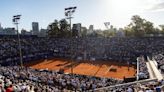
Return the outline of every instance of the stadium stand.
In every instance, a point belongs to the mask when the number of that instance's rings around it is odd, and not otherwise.
[[[139,66],[139,72],[138,76],[139,74],[139,79],[148,79],[149,77],[149,73],[147,67],[146,62],[143,56],[141,56],[138,58]]]
[[[61,74],[57,72],[53,71],[41,70],[36,70],[36,69],[14,66],[10,67],[5,67],[1,66],[0,69],[0,80],[1,86],[3,89],[3,91],[5,87],[7,91],[9,89],[16,90],[20,90],[15,92],[19,92],[21,91],[25,92],[29,92],[29,90],[33,90],[36,92],[59,92],[63,90],[85,91],[88,90],[98,88],[107,86],[112,85],[123,83],[123,81],[110,78],[102,78],[87,76],[79,75],[73,74],[75,75],[69,74]],[[38,91],[35,91],[36,90]]]
[[[107,61],[111,60],[112,61],[125,62],[129,64],[133,64],[136,65],[136,58],[139,57],[139,73],[141,74],[140,78],[144,78],[145,79],[149,78],[148,70],[146,67],[146,63],[143,56],[152,56],[160,53],[164,51],[164,41],[162,37],[147,37],[139,38],[131,37],[119,38],[115,37],[107,38],[96,38],[92,37],[82,38],[49,38],[27,37],[21,37],[21,42],[22,46],[21,46],[23,57],[23,63],[30,63],[37,60],[51,58],[56,57],[76,59],[80,57],[85,60],[102,60]],[[105,89],[105,87],[110,87],[107,91],[111,92],[141,92],[152,91],[161,92],[164,84],[164,80],[157,80],[159,81],[154,80],[149,82],[144,82],[140,84],[135,83],[134,85],[130,85],[126,84],[123,86],[117,87],[111,87],[110,86],[123,83],[123,81],[121,80],[110,78],[100,78],[91,76],[79,75],[75,74],[71,75],[72,74],[61,74],[56,71],[40,70],[24,67],[19,67],[20,64],[19,59],[19,48],[16,37],[8,37],[2,36],[0,39],[0,65],[1,63],[0,72],[0,92],[12,92],[14,89],[17,92],[52,92],[71,91],[69,90],[76,91],[85,91],[90,90],[94,91],[96,88],[100,88]],[[161,59],[154,57],[159,63],[163,63]],[[98,91],[101,92],[106,92],[106,91]]]
[[[96,92],[163,92],[164,88],[164,82],[163,80],[159,81],[156,79],[148,79],[144,80],[133,82],[128,83],[120,84],[113,86],[108,87],[100,88],[93,90]]]
[[[72,58],[76,59],[79,57],[84,57],[82,58],[83,60],[86,53],[86,58],[84,59],[90,60],[93,58],[96,60],[116,60],[122,62],[122,61],[135,62],[137,57],[141,55],[150,55],[162,52],[163,50],[164,42],[162,37],[155,38],[157,37],[134,38],[115,38],[117,37],[109,38],[76,38],[72,39],[60,38],[47,38],[27,37],[23,37],[21,38],[23,57],[23,61],[25,62],[34,61],[40,59],[44,59],[47,55],[47,58],[56,57],[68,58]],[[5,64],[7,65],[10,64],[16,64],[20,62],[13,62],[19,60],[19,55],[17,39],[16,37],[1,37],[0,40],[0,51],[1,57],[0,55],[1,62],[5,61],[4,65]]]

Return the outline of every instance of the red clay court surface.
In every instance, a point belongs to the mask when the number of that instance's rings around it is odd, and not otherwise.
[[[70,60],[62,59],[54,59],[50,60],[46,60],[40,61],[36,63],[36,62],[27,66],[37,69],[41,69],[56,70],[63,69],[65,73],[71,73],[71,68],[73,63],[73,73],[78,74],[93,76],[102,77],[112,78],[123,79],[125,77],[134,77],[136,73],[136,69],[132,66],[131,67],[130,65],[128,70],[128,65],[123,64],[116,62],[99,61],[89,61],[81,62],[73,61],[72,64]],[[116,69],[116,71],[110,71],[110,69]]]

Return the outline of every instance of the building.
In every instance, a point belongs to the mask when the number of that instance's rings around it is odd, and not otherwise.
[[[3,29],[0,22],[0,35],[3,31]]]
[[[94,30],[94,25],[90,25],[88,30],[87,34],[91,34]]]
[[[0,30],[2,27],[0,22],[0,24]]]
[[[39,35],[39,23],[37,22],[32,22],[32,35]]]
[[[87,28],[85,27],[81,27],[81,36],[83,37],[87,36]]]
[[[88,29],[93,31],[94,30],[94,26],[92,25],[91,25],[88,27],[90,28]]]
[[[3,28],[0,28],[0,34],[3,34]]]
[[[21,35],[32,35],[32,33],[27,31],[23,29],[21,31]]]
[[[41,37],[45,37],[49,34],[47,34],[48,30],[46,29],[41,29],[38,36]]]
[[[16,28],[4,28],[1,33],[3,35],[16,35],[17,33],[18,32],[14,29]]]
[[[73,24],[72,32],[72,36],[79,36],[77,37],[81,36],[81,23],[76,23],[78,24]]]

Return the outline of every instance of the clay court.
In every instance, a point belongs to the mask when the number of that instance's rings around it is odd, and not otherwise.
[[[134,77],[136,73],[136,70],[134,66],[130,66],[123,64],[114,62],[102,61],[72,61],[72,63],[71,64],[71,60],[61,59],[53,59],[49,60],[43,60],[36,63],[36,62],[27,66],[37,69],[43,69],[54,70],[58,70],[63,69],[65,73],[71,73],[71,67],[73,67],[73,73],[78,74],[93,76],[102,77],[112,78],[123,79],[125,77]]]

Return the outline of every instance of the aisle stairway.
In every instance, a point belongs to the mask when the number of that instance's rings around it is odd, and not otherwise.
[[[162,80],[163,78],[162,74],[160,72],[157,68],[155,63],[153,63],[155,62],[149,59],[151,58],[147,57],[149,65],[150,65],[150,66],[152,70],[148,73],[150,74],[154,73],[155,77],[159,80]]]

